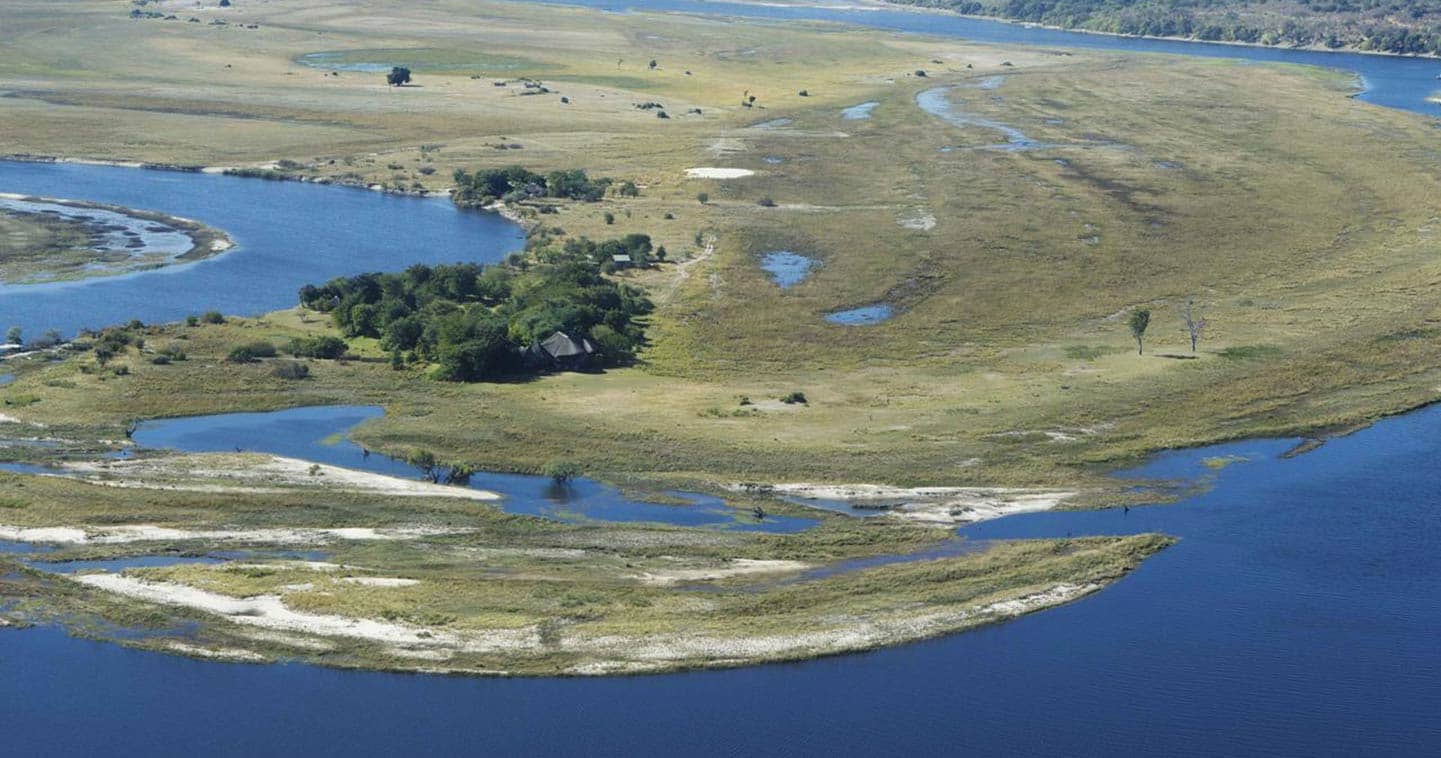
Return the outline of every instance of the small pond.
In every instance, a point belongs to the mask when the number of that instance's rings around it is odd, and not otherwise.
[[[816,260],[798,253],[787,251],[776,251],[767,253],[762,258],[761,265],[762,269],[769,273],[773,281],[783,290],[796,286],[808,278],[812,269],[816,264]]]
[[[869,101],[845,108],[841,111],[842,119],[847,120],[865,120],[870,118],[872,111],[880,104],[875,101]]]
[[[894,309],[890,304],[880,303],[830,313],[825,316],[826,320],[832,323],[849,326],[864,325],[871,325],[883,322],[894,316]]]

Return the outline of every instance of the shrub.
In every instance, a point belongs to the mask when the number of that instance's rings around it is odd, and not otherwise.
[[[541,472],[558,484],[563,484],[577,477],[582,473],[578,464],[570,461],[556,459],[547,462]]]
[[[1263,344],[1259,345],[1249,345],[1228,347],[1218,352],[1218,356],[1224,359],[1235,360],[1251,360],[1269,358],[1280,355],[1282,351],[1279,346]]]
[[[759,199],[757,203],[759,206],[768,208],[776,206],[776,202],[769,196],[766,196]]]
[[[200,322],[199,316],[193,314],[186,317],[186,325],[192,327],[197,326]]]
[[[807,404],[807,399],[803,392],[799,391],[794,391],[780,398],[780,401],[786,404]]]
[[[310,374],[309,366],[302,362],[286,360],[277,362],[272,369],[272,375],[279,378],[293,380],[302,380],[308,378]]]
[[[257,341],[234,347],[227,356],[227,361],[234,363],[245,363],[254,362],[261,358],[276,357],[277,351],[273,344],[265,341]]]
[[[702,204],[708,203],[709,199],[708,193],[704,192],[699,192],[696,196],[697,201]]]
[[[201,315],[200,320],[207,324],[224,324],[226,321],[225,317],[218,311],[214,310],[210,310]]]
[[[291,356],[333,360],[340,358],[348,352],[349,346],[342,338],[331,336],[322,336],[311,338],[297,338],[292,340],[286,350]]]

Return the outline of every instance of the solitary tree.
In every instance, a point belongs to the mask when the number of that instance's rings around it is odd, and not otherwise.
[[[651,59],[648,64],[648,68],[652,70],[656,69],[658,64],[656,59]]]
[[[389,86],[400,86],[411,82],[411,73],[408,68],[396,66],[392,68],[388,74],[386,79]]]
[[[407,458],[407,462],[419,470],[423,479],[433,483],[438,483],[441,475],[436,457],[431,451],[418,449],[411,452]]]
[[[1128,326],[1138,345],[1138,354],[1143,354],[1143,339],[1150,322],[1150,311],[1146,309],[1136,309],[1130,315],[1128,321]]]
[[[1190,341],[1191,353],[1196,353],[1197,344],[1207,325],[1206,319],[1199,316],[1196,306],[1193,299],[1188,298],[1181,310],[1181,315]]]
[[[6,331],[5,342],[9,344],[22,344],[23,340],[23,333],[21,327],[17,326],[12,326]]]
[[[577,464],[564,460],[553,460],[546,463],[543,468],[543,474],[549,477],[557,484],[564,485],[581,474],[581,469]]]

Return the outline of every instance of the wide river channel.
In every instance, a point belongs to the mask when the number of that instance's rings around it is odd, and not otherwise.
[[[925,754],[1206,755],[1441,755],[1441,407],[1391,419],[1296,458],[1280,458],[1293,440],[1261,440],[1165,454],[1123,477],[1214,478],[1208,491],[1169,506],[1011,517],[963,530],[965,537],[988,539],[1161,531],[1182,539],[1115,586],[1079,602],[974,632],[862,655],[715,672],[608,679],[470,679],[339,671],[300,665],[258,666],[197,661],[73,638],[55,627],[0,632],[0,753],[22,755],[356,755],[908,755]],[[0,325],[65,331],[127,320],[164,321],[207,309],[250,315],[291,305],[300,284],[367,270],[394,270],[417,261],[494,260],[522,244],[516,228],[491,215],[458,212],[443,201],[395,198],[359,190],[90,166],[0,163],[0,191],[117,203],[193,218],[230,232],[238,250],[191,266],[76,284],[0,288]],[[660,0],[635,7],[773,18],[821,19],[986,41],[1289,61],[1347,68],[1364,77],[1370,102],[1425,113],[1441,62],[1103,37],[905,11],[850,11]],[[196,422],[157,423],[145,432],[148,444],[198,449],[218,444]],[[358,423],[374,410],[313,423]],[[1236,462],[1216,471],[1201,461],[1229,456]]]

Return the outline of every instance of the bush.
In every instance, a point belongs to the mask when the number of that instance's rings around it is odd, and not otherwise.
[[[807,404],[807,399],[803,392],[799,391],[794,391],[780,398],[780,401],[786,404]]]
[[[187,316],[185,321],[187,326],[194,327],[199,325],[200,321],[200,317],[194,314]]]
[[[577,477],[582,473],[580,466],[574,462],[563,460],[553,460],[546,463],[541,472],[558,484],[564,484]]]
[[[277,362],[272,369],[272,375],[279,378],[293,380],[302,380],[308,378],[310,374],[309,366],[302,362],[286,360]]]
[[[199,318],[203,323],[210,324],[224,324],[226,321],[225,317],[219,311],[211,310],[206,312]]]
[[[257,341],[238,346],[231,350],[226,361],[233,363],[245,363],[254,362],[261,358],[268,358],[275,357],[277,353],[275,346],[267,341]]]
[[[286,351],[293,356],[311,358],[334,360],[342,357],[348,352],[349,346],[343,339],[332,336],[323,336],[311,338],[295,338],[287,347]]]
[[[704,192],[699,192],[696,196],[697,201],[701,204],[705,204],[709,202],[709,197],[708,193]]]
[[[769,196],[761,197],[757,202],[757,204],[762,207],[776,207],[776,202]]]
[[[178,345],[169,345],[159,349],[159,357],[163,357],[170,361],[186,361],[188,356]]]

